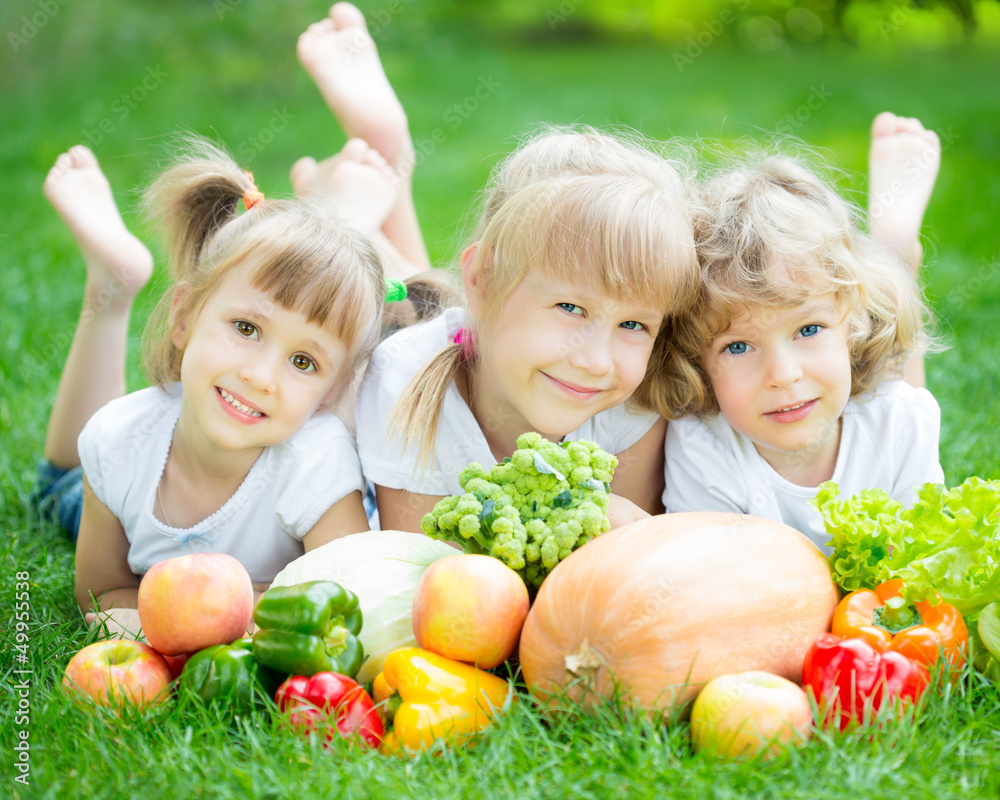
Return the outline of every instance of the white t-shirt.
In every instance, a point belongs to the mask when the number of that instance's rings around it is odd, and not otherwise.
[[[390,410],[410,379],[433,354],[450,343],[465,320],[465,310],[454,308],[434,319],[397,332],[378,346],[370,361],[358,395],[356,410],[358,451],[366,478],[381,486],[435,496],[445,496],[463,493],[458,478],[460,471],[474,461],[488,469],[497,463],[479,424],[454,382],[447,389],[439,420],[432,458],[425,471],[417,473],[417,448],[404,449],[398,440],[386,441],[386,422]],[[590,440],[612,454],[618,454],[639,441],[658,420],[656,413],[634,412],[620,404],[594,416],[576,430],[566,435],[565,440]]]
[[[819,511],[808,503],[816,496],[818,487],[798,486],[781,477],[757,451],[753,442],[736,432],[721,414],[707,420],[688,418],[669,423],[665,444],[665,486],[663,501],[667,512],[694,511],[724,511],[751,514],[781,521],[801,531],[828,553],[828,538]],[[843,414],[840,445],[832,480],[839,484],[841,497],[847,498],[867,488],[881,488],[896,500],[908,504],[916,499],[916,489],[926,482],[944,482],[939,457],[940,408],[930,393],[900,381],[881,385],[874,394],[850,398]]]
[[[91,418],[78,439],[82,467],[96,495],[121,522],[129,543],[128,561],[130,569],[139,576],[160,560],[195,552],[222,552],[236,557],[246,568],[254,582],[270,582],[283,567],[304,553],[302,539],[333,504],[354,490],[363,491],[363,481],[354,442],[341,421],[331,414],[316,415],[290,441],[264,449],[235,493],[220,509],[193,527],[181,529],[168,526],[153,515],[156,495],[180,412],[180,385],[174,384],[163,389],[152,386],[108,403]]]

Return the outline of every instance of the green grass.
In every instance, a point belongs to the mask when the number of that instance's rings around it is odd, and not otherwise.
[[[1000,699],[996,689],[969,677],[944,696],[934,696],[918,726],[890,727],[865,739],[825,735],[774,764],[726,765],[691,755],[684,722],[661,725],[608,713],[589,721],[550,721],[524,701],[478,748],[405,763],[372,755],[323,752],[283,732],[266,718],[247,719],[232,729],[216,718],[173,707],[121,723],[72,707],[57,689],[63,666],[88,639],[72,597],[73,547],[57,529],[36,519],[26,505],[49,408],[81,298],[83,269],[70,237],[41,196],[40,185],[55,156],[109,118],[114,129],[95,147],[130,224],[152,241],[151,232],[134,213],[135,190],[162,159],[164,137],[182,128],[217,137],[245,158],[266,194],[288,193],[287,168],[298,155],[328,155],[342,144],[342,135],[293,57],[295,36],[325,11],[323,2],[276,4],[245,0],[220,19],[212,3],[188,0],[168,4],[66,3],[16,54],[7,38],[0,79],[4,118],[0,244],[0,354],[0,499],[3,624],[0,628],[0,714],[4,764],[12,765],[16,707],[13,615],[15,572],[30,573],[31,788],[10,784],[19,796],[477,797],[487,793],[531,797],[854,797],[996,797],[1000,788]],[[461,243],[468,211],[497,157],[511,149],[515,137],[539,121],[630,125],[653,137],[756,136],[779,127],[829,151],[832,161],[848,170],[844,191],[862,192],[868,123],[883,108],[916,116],[947,136],[941,176],[926,220],[927,285],[948,350],[929,359],[929,383],[943,409],[942,460],[950,484],[974,474],[1000,478],[996,307],[1000,296],[995,169],[1000,160],[1000,99],[986,76],[997,73],[1000,57],[986,52],[876,56],[849,51],[803,51],[779,58],[749,58],[714,45],[679,73],[670,46],[564,43],[494,44],[442,25],[411,25],[403,10],[378,35],[390,76],[408,109],[418,149],[441,128],[446,141],[423,149],[415,188],[428,245],[437,263],[451,262]],[[42,6],[24,1],[0,11],[5,37]],[[459,125],[452,109],[472,96],[481,79],[497,86]],[[160,73],[147,97],[122,117],[115,100]],[[159,275],[138,303],[133,329],[137,335],[163,281]],[[816,92],[828,95],[817,110],[800,112]],[[134,388],[143,382],[134,362],[128,375]]]

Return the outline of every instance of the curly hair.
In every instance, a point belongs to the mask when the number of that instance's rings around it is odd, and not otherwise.
[[[733,317],[750,308],[798,306],[816,295],[833,291],[848,314],[852,397],[875,388],[909,356],[928,349],[930,315],[911,269],[875,244],[862,230],[863,215],[814,172],[795,158],[773,155],[761,161],[746,160],[715,175],[700,186],[693,211],[694,231],[701,273],[701,289],[697,302],[668,319],[657,342],[652,362],[663,377],[661,393],[646,401],[671,420],[686,415],[711,416],[720,410],[710,380],[701,364],[707,346],[730,327]]]

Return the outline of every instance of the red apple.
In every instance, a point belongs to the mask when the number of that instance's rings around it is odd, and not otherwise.
[[[231,556],[219,553],[189,554],[158,562],[143,577],[138,592],[138,610],[143,632],[151,646],[163,655],[177,655],[197,651],[213,645],[227,644],[246,635],[253,611],[253,590],[250,576],[240,562]]]
[[[170,669],[160,654],[146,644],[135,640],[109,639],[88,645],[75,654],[66,667],[62,687],[93,700],[96,704],[119,707],[127,702],[142,710],[166,699],[172,679]]]
[[[456,554],[436,560],[424,573],[415,593],[412,610],[413,632],[420,647],[455,660],[473,663],[484,669],[492,668],[504,662],[515,650],[529,607],[528,591],[519,575],[497,559],[483,555]]]
[[[798,685],[782,677],[760,670],[720,676],[707,683],[695,701],[691,715],[691,734],[694,752],[705,752],[732,759],[748,758],[762,752],[764,758],[773,758],[789,746],[804,743],[811,735],[813,720],[812,710],[806,694]]]

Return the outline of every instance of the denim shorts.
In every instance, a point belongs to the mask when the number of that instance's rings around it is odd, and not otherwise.
[[[34,505],[44,517],[56,521],[76,540],[79,530],[83,504],[83,472],[80,466],[64,469],[55,466],[45,459],[41,459],[37,469],[37,484],[31,498]]]
[[[374,484],[370,481],[366,480],[365,493],[364,491],[363,502],[367,518],[370,526],[372,530],[379,530],[379,521]]]

